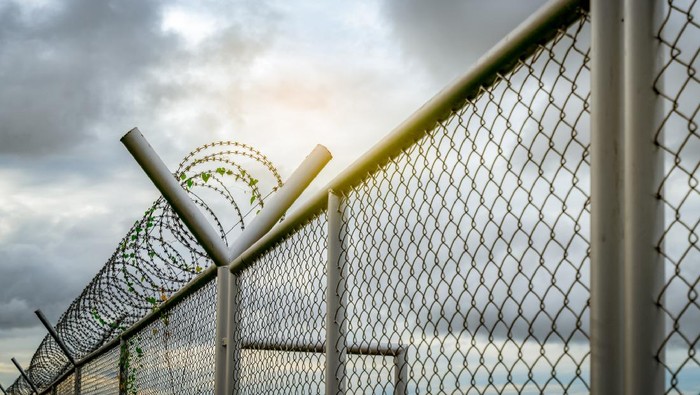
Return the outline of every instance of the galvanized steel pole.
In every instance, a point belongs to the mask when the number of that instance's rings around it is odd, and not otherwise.
[[[406,358],[406,350],[402,347],[394,356],[393,360],[394,364],[394,395],[407,395],[408,373],[408,366]]]
[[[227,266],[217,267],[217,304],[216,327],[215,370],[215,394],[228,394],[229,371],[228,367],[229,363],[227,359],[228,353],[227,349],[229,329],[228,325],[229,321],[228,317],[229,307],[229,287],[231,274]]]
[[[130,378],[129,377],[129,351],[128,342],[123,336],[120,340],[120,347],[119,370],[118,376],[119,380],[119,395],[127,395]]]
[[[55,329],[49,322],[40,309],[36,309],[35,313],[41,322],[45,327],[51,336],[57,344],[74,368],[74,394],[79,395],[81,392],[81,367],[77,365],[76,361],[69,351],[67,347],[58,335]]]
[[[345,394],[345,377],[346,339],[345,305],[342,300],[345,295],[345,280],[343,273],[345,265],[342,261],[342,214],[340,204],[340,198],[332,191],[328,191],[328,208],[327,212],[328,220],[328,241],[326,306],[326,395]]]
[[[229,363],[227,367],[228,376],[227,389],[227,394],[233,394],[237,393],[240,375],[241,341],[242,343],[240,328],[240,288],[240,279],[238,273],[230,273],[229,278],[229,297],[228,326],[227,354]]]
[[[35,313],[41,322],[45,327],[51,336],[58,345],[68,359],[71,364],[75,367],[77,365],[75,360],[64,343],[60,338],[57,333],[55,329],[49,322],[40,309],[36,309]]]
[[[74,395],[79,395],[81,394],[81,390],[82,372],[81,366],[76,365],[74,371]]]
[[[623,269],[624,265],[623,244],[623,160],[622,45],[623,41],[622,0],[592,0],[591,5],[592,45],[591,71],[591,278],[590,346],[591,350],[591,393],[599,395],[618,395],[623,393]]]
[[[229,291],[229,286],[231,281],[229,269],[225,267],[271,229],[332,157],[324,146],[318,145],[278,191],[273,195],[260,212],[228,249],[219,236],[199,210],[138,129],[135,128],[122,137],[121,141],[126,147],[208,254],[220,268],[217,271],[217,327],[215,357],[216,366],[215,379],[215,393],[221,395],[231,393],[233,372],[238,371],[237,367],[232,365],[238,361],[227,361],[227,356],[236,354],[235,350],[228,350],[235,344],[228,344],[228,339],[239,339],[238,335],[229,331],[228,327],[230,320],[227,313],[231,307]]]
[[[138,129],[134,128],[122,137],[121,141],[171,206],[178,216],[182,220],[217,266],[226,266],[229,262],[227,249],[220,236],[208,222],[206,218],[191,199],[187,193],[150,145]]]
[[[662,2],[650,0],[641,1],[625,0],[624,18],[625,22],[625,88],[624,92],[625,112],[625,244],[625,373],[625,393],[631,395],[664,394],[664,370],[657,354],[663,339],[664,327],[664,317],[657,301],[664,282],[664,271],[663,260],[657,246],[664,226],[663,209],[657,194],[663,168],[661,152],[655,141],[661,107],[654,89],[659,54],[654,22],[656,7],[660,7]]]
[[[34,393],[38,394],[39,391],[35,385],[29,377],[21,366],[16,360],[14,357],[11,360],[27,383],[29,384],[32,389]]]
[[[257,216],[247,225],[242,233],[232,244],[229,251],[228,264],[237,258],[270,230],[279,220],[299,196],[332,158],[330,152],[323,145],[317,145],[285,182],[282,187],[273,194]]]

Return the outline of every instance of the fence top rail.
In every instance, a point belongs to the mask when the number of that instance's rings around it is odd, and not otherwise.
[[[230,264],[230,270],[235,273],[245,269],[258,257],[274,245],[281,239],[323,211],[327,204],[329,189],[343,194],[363,182],[368,176],[426,135],[439,123],[447,119],[452,112],[464,106],[467,101],[477,96],[483,86],[487,86],[496,81],[499,76],[510,71],[517,62],[531,55],[541,43],[553,38],[557,33],[559,27],[573,23],[579,15],[578,9],[589,10],[589,0],[550,0],[504,38],[474,64],[465,74],[458,78],[437,94],[337,176],[301,207],[274,228]]]
[[[42,394],[50,393],[50,390],[56,385],[61,382],[68,376],[74,373],[75,369],[81,367],[102,355],[115,347],[119,347],[121,340],[130,338],[142,329],[159,318],[161,313],[168,310],[178,304],[181,300],[195,292],[211,281],[216,277],[216,266],[211,266],[205,270],[165,301],[155,310],[145,316],[119,335],[113,338],[92,352],[76,362],[75,367],[65,370],[50,384],[39,393]]]

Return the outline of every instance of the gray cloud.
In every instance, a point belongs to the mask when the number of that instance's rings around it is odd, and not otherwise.
[[[161,28],[164,10],[170,3],[132,0],[99,2],[84,0],[67,0],[54,10],[50,18],[40,18],[12,2],[0,9],[0,81],[3,87],[0,97],[1,140],[0,153],[14,155],[59,154],[79,145],[96,141],[106,133],[115,138],[136,122],[149,118],[157,118],[158,110],[171,106],[186,97],[206,96],[208,88],[199,80],[188,77],[187,71],[193,67],[227,68],[236,73],[264,49],[271,27],[252,29],[247,26],[271,14],[269,7],[254,7],[249,4],[218,5],[218,11],[229,16],[228,23],[195,48],[189,48],[180,36]],[[203,115],[210,124],[216,117]]]
[[[462,73],[483,54],[536,10],[545,1],[541,0],[515,1],[511,0],[483,1],[443,0],[433,1],[409,0],[405,1],[385,0],[383,10],[392,31],[407,58],[421,65],[439,81],[446,82]]]
[[[254,24],[271,13],[270,8],[245,4],[208,4],[227,16],[228,23],[195,48],[190,48],[182,38],[161,28],[165,7],[173,4],[133,0],[97,2],[86,0],[65,0],[48,9],[34,9],[10,1],[0,6],[0,140],[0,163],[6,183],[14,193],[5,196],[14,204],[0,209],[0,257],[0,328],[21,328],[38,324],[31,310],[41,307],[53,321],[87,283],[109,256],[121,236],[156,194],[117,141],[118,135],[146,118],[151,126],[158,123],[164,112],[182,101],[213,93],[205,80],[188,77],[187,70],[197,66],[237,71],[245,68],[264,48],[272,27],[252,29],[245,22]],[[176,161],[192,144],[181,141],[188,136],[167,135],[169,144],[164,144],[164,157],[174,156]],[[239,80],[224,81],[227,89],[234,89]],[[117,217],[116,212],[132,212],[133,216]],[[34,210],[35,205],[58,206],[53,209],[45,207]],[[111,144],[99,144],[102,139],[109,139]],[[217,118],[208,116],[211,123]]]
[[[72,0],[64,3],[54,16],[42,22],[34,22],[33,18],[23,18],[19,5],[12,3],[0,11],[2,45],[0,49],[0,80],[4,88],[0,94],[0,118],[3,122],[0,137],[3,142],[0,153],[25,154],[55,153],[93,136],[92,124],[120,105],[121,95],[118,91],[134,82],[176,48],[177,43],[174,37],[161,33],[158,28],[159,10],[157,2],[126,1],[98,2],[79,0]]]

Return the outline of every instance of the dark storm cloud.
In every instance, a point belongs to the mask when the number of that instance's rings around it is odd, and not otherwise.
[[[239,3],[208,4],[226,17],[226,24],[193,49],[178,35],[161,28],[166,7],[176,4],[156,1],[127,0],[113,1],[65,0],[46,8],[28,8],[13,2],[0,3],[0,161],[4,186],[13,193],[0,195],[0,201],[6,202],[0,210],[0,330],[37,325],[32,310],[42,308],[53,322],[104,263],[131,223],[146,206],[136,207],[136,201],[150,202],[157,194],[117,141],[120,134],[136,124],[143,125],[145,119],[155,125],[182,100],[213,95],[210,79],[188,78],[188,71],[199,67],[240,72],[267,46],[271,27],[250,28],[246,23],[255,25],[271,11],[265,6]],[[173,156],[178,160],[191,145],[184,133],[168,129],[167,143],[161,153],[167,161]],[[238,80],[219,83],[233,89]],[[168,151],[178,146],[177,154]],[[82,205],[95,206],[81,210]]]
[[[112,1],[67,0],[46,16],[40,17],[44,10],[27,11],[13,2],[0,8],[0,104],[0,154],[28,155],[43,154],[55,155],[104,134],[104,124],[115,126],[114,137],[145,117],[146,108],[151,119],[157,117],[158,110],[196,92],[201,95],[207,93],[201,82],[185,78],[191,67],[230,67],[233,74],[265,48],[270,28],[248,28],[270,13],[268,7],[255,7],[237,2],[218,7],[229,23],[195,48],[190,48],[177,34],[161,29],[165,7],[175,3],[133,0]]]
[[[70,0],[66,2],[49,18],[39,21],[23,12],[17,4],[11,3],[0,10],[0,83],[3,87],[0,96],[1,141],[0,154],[19,154],[56,153],[69,146],[91,137],[90,125],[120,106],[123,97],[118,92],[143,77],[146,72],[176,48],[177,39],[159,32],[159,2],[131,0],[111,1]]]
[[[449,0],[428,1],[416,0],[385,0],[383,10],[390,27],[404,54],[415,62],[425,67],[437,80],[446,82],[462,73],[483,54],[542,5],[545,0],[527,0],[523,1],[509,0],[479,1]]]

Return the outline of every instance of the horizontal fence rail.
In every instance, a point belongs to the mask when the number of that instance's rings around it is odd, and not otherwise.
[[[57,334],[77,361],[75,370],[52,336],[45,337],[26,372],[42,393],[107,394],[215,393],[217,347],[226,347],[229,394],[318,394],[535,393],[602,393],[700,394],[700,303],[698,299],[700,200],[697,172],[700,167],[700,136],[697,131],[700,90],[697,77],[699,18],[696,3],[674,0],[654,2],[653,21],[630,9],[633,1],[613,0],[626,21],[611,16],[606,27],[620,33],[620,41],[592,51],[593,16],[586,1],[558,0],[550,1],[487,54],[463,76],[433,98],[293,214],[284,219],[228,265],[228,333],[217,335],[217,268],[162,198],[132,229],[121,248],[55,326]],[[129,242],[157,216],[184,247],[156,240],[177,262],[155,264],[156,277],[128,260],[152,250]],[[239,151],[268,164],[261,154],[236,146],[208,155],[204,147],[177,170],[180,186],[207,187],[201,163],[224,162]],[[610,203],[610,219],[592,209],[594,190],[604,184],[591,156],[621,149],[606,180],[615,180],[625,197]],[[615,147],[595,147],[592,130],[601,119],[594,113],[605,100],[623,109]],[[624,319],[594,324],[601,308],[635,318],[648,313],[648,328],[628,328],[623,345],[606,355],[591,347],[615,338],[601,328],[623,331]],[[599,256],[591,250],[608,222],[618,220],[619,257]],[[240,223],[223,223],[215,205],[190,193],[190,197],[212,221],[228,247]],[[640,219],[650,226],[637,233],[623,215],[646,206],[663,210],[663,220]],[[153,284],[138,295],[157,298],[152,306],[130,295],[129,281],[136,273],[151,276]],[[629,59],[591,59],[617,46],[652,60],[640,66]],[[635,277],[634,242],[660,267]],[[615,87],[597,83],[594,68],[610,60],[626,64],[613,65]],[[594,261],[620,265],[614,278],[592,273]],[[8,394],[30,394],[31,385],[22,376],[7,390]],[[592,312],[591,298],[602,284],[613,298],[598,299]],[[92,296],[103,286],[120,297],[108,301]],[[238,206],[223,204],[241,221],[249,217]],[[644,100],[649,111],[636,119],[633,111]],[[649,163],[633,167],[641,152],[649,152]],[[652,280],[652,288],[628,282],[632,279]],[[629,375],[637,370],[650,372],[644,381]],[[633,191],[653,184],[655,190],[633,195]],[[280,185],[281,179],[273,170],[270,185]],[[659,177],[639,178],[644,171],[658,172]],[[656,345],[653,327],[663,328]],[[604,96],[619,87],[620,98]],[[651,332],[651,345],[638,343]],[[647,129],[655,133],[653,140],[644,138]],[[657,237],[645,243],[639,234]],[[655,388],[659,371],[663,389]],[[653,29],[635,38],[630,33]]]

